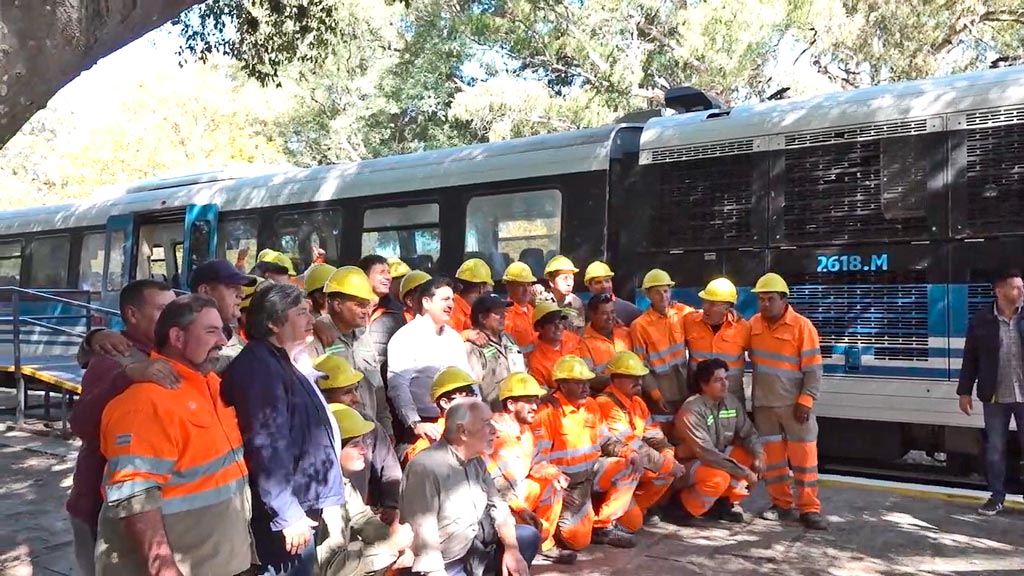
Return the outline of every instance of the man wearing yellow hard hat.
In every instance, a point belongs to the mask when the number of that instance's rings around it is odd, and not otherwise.
[[[691,375],[698,362],[712,358],[724,359],[728,366],[729,392],[745,405],[745,394],[743,384],[746,354],[750,344],[750,324],[737,314],[734,308],[738,298],[737,288],[728,278],[720,277],[710,281],[698,295],[703,301],[702,309],[687,315],[684,321],[686,340],[689,357],[689,371]]]
[[[399,290],[401,281],[411,270],[407,263],[396,257],[387,258],[391,280],[391,295],[396,301],[400,301]]]
[[[455,277],[459,284],[454,300],[454,307],[450,316],[449,325],[461,333],[466,340],[473,340],[480,344],[484,343],[485,339],[479,332],[473,329],[470,314],[473,303],[480,297],[491,292],[493,285],[493,281],[490,268],[481,258],[470,258],[463,263],[457,271]]]
[[[404,454],[402,460],[405,464],[440,438],[445,425],[445,413],[454,401],[460,398],[477,398],[477,381],[468,373],[458,367],[449,367],[438,372],[433,381],[431,388],[431,398],[440,412],[440,416],[434,425],[437,430],[433,438],[419,438]]]
[[[537,460],[555,465],[569,477],[556,537],[567,549],[580,551],[592,542],[630,549],[636,545],[635,537],[619,525],[618,521],[629,509],[642,467],[638,454],[627,444],[610,433],[605,425],[599,405],[590,395],[589,381],[595,376],[580,357],[568,354],[557,361],[552,374],[556,387],[550,402],[545,402],[538,410],[533,428],[537,446]],[[604,497],[596,511],[592,505],[592,492],[603,493]]]
[[[245,323],[249,306],[256,291],[266,280],[262,278],[258,278],[256,283],[249,286],[242,286],[242,295],[239,307],[240,315],[238,321],[238,328],[237,335],[242,344],[246,343],[248,339],[245,333]]]
[[[264,249],[258,254],[256,264],[251,273],[256,276],[278,283],[289,283],[292,277],[296,276],[294,265],[290,257],[287,255],[272,249]]]
[[[649,374],[649,370],[635,353],[627,351],[615,354],[607,364],[610,381],[608,387],[595,399],[601,411],[605,424],[614,436],[636,448],[643,466],[643,471],[633,495],[633,502],[618,522],[627,530],[635,534],[645,525],[657,524],[660,519],[648,511],[662,498],[677,477],[682,476],[685,470],[675,459],[675,450],[659,426],[651,420],[649,410],[642,398],[641,378]]]
[[[587,266],[584,275],[584,283],[593,295],[607,294],[613,303],[616,318],[622,325],[629,327],[635,319],[641,315],[639,308],[631,302],[617,298],[614,293],[613,279],[614,274],[609,265],[602,261],[595,261]]]
[[[635,352],[651,370],[651,374],[645,376],[643,381],[645,396],[654,421],[667,428],[666,433],[670,432],[670,424],[675,413],[687,396],[686,378],[688,369],[685,336],[684,317],[693,311],[692,307],[672,301],[671,293],[674,282],[666,271],[654,268],[644,276],[641,287],[650,301],[650,306],[630,327]]]
[[[388,435],[381,427],[375,425],[374,429],[364,437],[363,442],[366,452],[367,467],[360,471],[346,472],[346,477],[361,495],[362,500],[379,509],[381,518],[386,524],[392,524],[397,517],[402,476],[399,459]],[[315,380],[326,401],[333,404],[344,404],[356,410],[364,418],[376,424],[375,418],[365,410],[361,402],[358,387],[364,376],[341,357],[329,354],[318,357],[314,362],[314,367],[321,375]]]
[[[550,293],[555,303],[561,308],[571,311],[567,319],[567,327],[577,335],[581,335],[585,326],[585,311],[582,300],[573,292],[575,284],[575,275],[579,270],[570,259],[562,255],[556,255],[545,266],[544,274],[550,286]]]
[[[406,323],[401,302],[391,294],[392,286],[396,282],[391,275],[391,266],[385,258],[379,255],[371,254],[360,259],[358,266],[367,276],[377,300],[375,305],[369,316],[367,331],[373,344],[376,355],[377,364],[383,367],[382,378],[386,385],[387,344],[395,333]]]
[[[314,263],[305,273],[303,279],[303,289],[312,304],[312,312],[316,318],[326,314],[327,304],[327,298],[324,288],[328,279],[336,271],[336,267],[323,263]]]
[[[358,387],[362,404],[389,436],[394,437],[392,420],[381,370],[375,347],[366,327],[369,314],[376,297],[366,273],[354,266],[343,266],[335,271],[328,279],[324,287],[328,299],[327,314],[314,321],[314,341],[311,347],[311,354],[314,358],[324,354],[338,355],[364,375]]]
[[[411,321],[422,313],[422,303],[418,295],[418,288],[431,280],[431,276],[427,273],[419,270],[412,270],[401,279],[398,296],[403,305],[403,314],[407,323]]]
[[[502,278],[507,293],[512,305],[506,313],[505,326],[505,331],[524,352],[531,344],[535,335],[532,318],[534,306],[531,300],[531,288],[537,281],[530,268],[525,262],[518,261],[510,264],[506,269]]]
[[[576,552],[558,547],[553,536],[561,513],[563,492],[568,486],[569,478],[554,465],[534,458],[536,445],[532,430],[541,397],[548,391],[527,373],[517,372],[507,376],[500,384],[498,396],[501,406],[491,419],[497,431],[493,449],[488,458],[488,469],[494,478],[499,491],[504,496],[520,523],[535,525],[542,536],[541,556],[556,564],[570,564],[576,561]]]
[[[360,413],[345,404],[330,404],[329,408],[341,431],[342,444],[339,462],[343,472],[345,495],[344,509],[346,513],[342,518],[339,534],[329,534],[324,522],[317,529],[317,552],[320,574],[324,576],[342,576],[381,573],[389,569],[399,569],[411,566],[413,534],[412,529],[408,524],[391,524],[383,521],[376,516],[349,480],[350,476],[362,473],[367,468],[367,450],[366,443],[376,426],[374,422],[366,420]]]
[[[752,392],[754,421],[763,442],[766,455],[766,485],[773,504],[761,517],[776,521],[799,516],[800,521],[809,529],[826,530],[829,525],[820,512],[821,504],[818,496],[817,449],[818,426],[812,408],[819,394],[823,371],[818,332],[811,321],[798,313],[788,302],[790,289],[782,276],[769,272],[759,279],[752,290],[758,296],[759,312],[751,320],[750,356],[753,365]],[[792,485],[789,479],[792,465]]]
[[[565,311],[554,304],[545,301],[537,303],[533,313],[534,327],[536,334],[534,342],[525,355],[527,365],[529,373],[545,386],[553,387],[552,368],[559,358],[576,352],[579,345],[579,338],[574,334],[565,328],[564,323],[571,313]]]

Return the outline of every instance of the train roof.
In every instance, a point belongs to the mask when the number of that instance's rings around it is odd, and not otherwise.
[[[111,215],[180,208],[192,204],[216,204],[224,211],[325,201],[342,198],[407,192],[608,169],[610,160],[620,156],[630,147],[620,136],[622,129],[632,125],[609,125],[596,128],[567,132],[333,165],[236,177],[222,173],[206,173],[132,184],[115,197],[0,213],[0,234],[4,235],[79,227],[102,226]]]
[[[677,154],[666,153],[671,149],[700,146],[706,156],[827,143],[840,139],[857,140],[969,127],[973,118],[957,119],[961,124],[945,124],[945,115],[981,110],[999,109],[1007,121],[1024,121],[1024,65],[872,87],[805,98],[738,106],[727,110],[709,110],[651,119],[646,125],[641,140],[641,163],[678,160],[690,157],[683,149]],[[989,125],[1001,120],[988,112],[974,120]],[[833,134],[837,128],[844,128],[844,133],[838,137]],[[705,146],[715,142],[728,143],[715,147]],[[764,138],[778,135],[782,138]]]

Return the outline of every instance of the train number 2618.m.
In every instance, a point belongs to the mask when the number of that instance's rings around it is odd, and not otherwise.
[[[864,256],[854,254],[850,255],[817,255],[817,272],[837,272],[884,271],[888,270],[888,254],[876,254]]]

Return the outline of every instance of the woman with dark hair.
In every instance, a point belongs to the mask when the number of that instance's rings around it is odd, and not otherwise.
[[[312,335],[313,318],[302,290],[289,284],[273,284],[256,290],[247,313],[246,330],[249,342],[223,375],[225,400],[237,410],[253,497],[252,529],[261,566],[255,573],[266,576],[311,576],[315,570],[314,527],[321,522],[323,509],[341,506],[344,501],[343,481],[338,460],[340,433],[319,390],[296,368],[295,361],[303,354],[308,337]]]

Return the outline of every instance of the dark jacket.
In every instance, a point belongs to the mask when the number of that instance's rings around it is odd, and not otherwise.
[[[222,391],[225,401],[236,408],[244,443],[245,456],[253,498],[252,529],[260,561],[264,564],[277,564],[293,558],[285,551],[281,530],[307,516],[317,518],[324,507],[344,504],[344,487],[328,412],[308,380],[294,368],[285,351],[265,341],[250,341],[223,373]]]
[[[374,312],[368,328],[368,332],[375,349],[378,363],[382,368],[382,372],[386,382],[387,345],[393,335],[406,323],[402,304],[388,295],[381,299],[377,308]]]
[[[962,366],[960,371],[957,396],[971,395],[977,382],[977,398],[983,402],[993,401],[998,384],[998,379],[1000,356],[1000,334],[999,319],[995,316],[994,304],[981,309],[969,322],[965,341]],[[1024,345],[1024,317],[1016,323],[1018,332],[1020,332],[1022,345]]]

